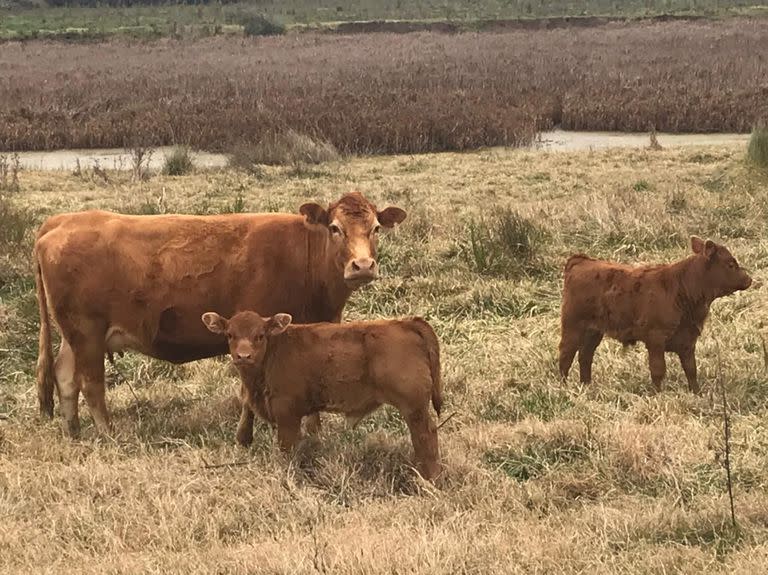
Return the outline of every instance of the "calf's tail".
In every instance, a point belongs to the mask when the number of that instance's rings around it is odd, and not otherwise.
[[[54,401],[53,396],[56,382],[51,341],[50,322],[46,292],[39,260],[39,256],[35,250],[34,258],[36,290],[40,320],[39,346],[36,372],[40,414],[51,418],[53,417]]]
[[[440,355],[439,342],[433,329],[426,321],[416,316],[412,321],[412,325],[424,342],[428,358],[432,382],[431,399],[433,407],[438,415],[440,415],[443,401],[443,391],[441,373]]]

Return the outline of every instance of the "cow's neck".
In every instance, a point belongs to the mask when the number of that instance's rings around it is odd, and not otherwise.
[[[343,309],[352,292],[343,281],[342,275],[337,268],[332,253],[329,249],[328,234],[324,231],[308,230],[307,239],[307,277],[309,298],[305,302],[305,322],[330,321],[340,321]]]
[[[675,264],[672,268],[678,279],[676,283],[678,291],[676,300],[681,312],[683,321],[693,324],[700,332],[715,296],[706,286],[704,279],[706,261],[696,256],[691,256]]]

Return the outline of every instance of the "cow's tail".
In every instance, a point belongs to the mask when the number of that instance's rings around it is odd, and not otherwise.
[[[427,352],[432,382],[431,397],[431,401],[434,408],[439,417],[441,412],[443,400],[439,342],[435,333],[431,326],[424,320],[418,317],[414,317],[411,324],[424,342]]]
[[[35,250],[34,258],[36,290],[40,319],[39,346],[36,372],[40,414],[49,417],[53,417],[54,401],[53,397],[55,384],[56,384],[51,339],[51,331],[47,297],[37,250]]]

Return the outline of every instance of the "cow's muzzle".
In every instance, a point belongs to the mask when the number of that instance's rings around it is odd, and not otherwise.
[[[358,287],[370,282],[378,277],[378,269],[376,261],[372,258],[359,258],[349,262],[344,271],[344,279],[348,286],[353,287]]]

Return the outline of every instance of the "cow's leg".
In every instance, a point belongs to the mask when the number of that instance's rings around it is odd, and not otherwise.
[[[575,356],[577,352],[580,348],[582,343],[582,334],[581,332],[563,327],[559,347],[559,370],[561,379],[564,381],[566,380]]]
[[[427,404],[413,411],[406,413],[401,412],[409,427],[418,470],[425,479],[432,480],[442,471],[439,454],[437,431],[436,425],[429,413]]]
[[[304,426],[307,434],[312,435],[316,435],[320,433],[321,427],[320,413],[314,413],[309,415],[304,418]]]
[[[652,383],[656,392],[660,392],[662,388],[662,381],[664,378],[666,371],[666,366],[664,354],[664,345],[659,345],[647,344],[647,346],[649,357],[649,364],[651,375]]]
[[[102,433],[108,434],[112,430],[105,400],[106,389],[104,375],[105,368],[104,363],[105,351],[102,346],[95,342],[90,343],[81,350],[75,350],[75,372],[74,376],[75,384],[82,392],[85,397],[89,410],[98,430]],[[96,341],[103,342],[103,337]]]
[[[78,411],[79,389],[74,380],[75,362],[74,354],[67,340],[62,338],[61,345],[54,364],[61,416],[64,420],[66,432],[73,437],[79,436],[80,426]]]
[[[695,348],[694,346],[678,351],[678,355],[687,380],[690,391],[696,394],[700,394],[700,388],[697,379],[697,369],[695,355]]]
[[[594,331],[588,331],[582,339],[582,343],[579,349],[579,353],[578,357],[580,372],[580,379],[581,383],[587,384],[591,382],[592,376],[592,365],[595,351],[602,340],[603,336],[600,332]]]

